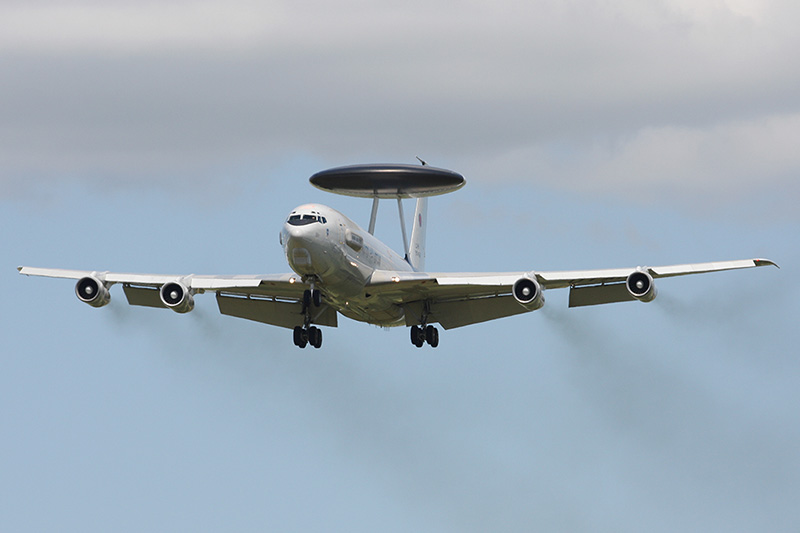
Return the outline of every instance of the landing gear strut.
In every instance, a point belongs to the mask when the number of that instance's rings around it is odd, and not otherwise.
[[[411,341],[416,347],[421,348],[426,341],[431,347],[436,348],[439,343],[439,336],[438,329],[430,324],[426,326],[412,326],[410,331]]]

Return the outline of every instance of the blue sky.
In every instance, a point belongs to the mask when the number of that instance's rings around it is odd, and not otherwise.
[[[2,74],[0,209],[3,284],[0,373],[0,524],[3,530],[161,530],[530,531],[797,530],[800,489],[800,363],[797,356],[800,164],[793,142],[800,130],[795,32],[788,26],[797,7],[779,2],[664,2],[598,3],[469,4],[456,14],[444,4],[301,5],[264,4],[12,3],[0,7]],[[290,209],[308,201],[326,203],[366,225],[370,203],[316,191],[306,179],[318,170],[345,163],[413,162],[416,155],[465,175],[466,188],[432,200],[427,265],[430,270],[514,271],[618,267],[768,256],[782,266],[661,281],[656,301],[568,310],[566,291],[549,291],[542,311],[442,333],[438,349],[414,349],[404,328],[386,330],[345,320],[326,330],[323,350],[296,350],[287,331],[218,315],[213,297],[200,295],[190,315],[129,307],[116,286],[109,306],[96,310],[77,301],[70,281],[21,277],[14,269],[26,265],[138,272],[245,274],[286,272],[277,232]],[[388,203],[380,211],[378,235],[399,248],[395,209]]]

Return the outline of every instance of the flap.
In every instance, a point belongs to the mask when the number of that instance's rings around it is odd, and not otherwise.
[[[130,305],[150,307],[161,308],[167,308],[160,299],[159,289],[147,287],[135,287],[124,283],[123,289],[128,302]]]
[[[451,301],[436,302],[431,305],[428,319],[428,323],[440,323],[445,330],[523,313],[531,311],[521,305],[511,296],[498,296]],[[422,314],[424,304],[418,301],[403,306],[406,317],[406,325],[420,325],[419,318]]]
[[[571,287],[569,295],[569,307],[576,307],[629,301],[636,300],[628,291],[625,283],[614,283],[614,284],[580,287]]]
[[[272,299],[245,297],[217,293],[217,300],[220,312],[225,315],[237,317],[291,329],[297,326],[304,326],[304,317],[302,303],[298,302],[279,301]],[[337,327],[337,311],[324,304],[312,317],[312,324]]]

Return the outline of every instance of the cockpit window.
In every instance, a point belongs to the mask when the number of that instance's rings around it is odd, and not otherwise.
[[[297,214],[293,214],[288,218],[287,222],[291,225],[300,226],[318,222],[323,224],[327,223],[325,217],[313,214],[305,214],[301,215]]]

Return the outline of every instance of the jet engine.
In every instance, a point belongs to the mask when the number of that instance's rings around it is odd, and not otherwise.
[[[107,305],[110,301],[110,294],[105,284],[94,276],[87,276],[78,280],[75,287],[76,295],[81,301],[98,308]]]
[[[629,293],[635,298],[643,302],[649,302],[655,299],[657,292],[652,276],[645,271],[637,270],[628,275],[626,282],[626,286]]]
[[[544,304],[544,298],[542,288],[536,280],[528,277],[523,277],[514,282],[512,289],[512,293],[515,299],[524,307],[529,310],[535,310],[541,308]]]
[[[160,298],[163,304],[167,307],[178,313],[186,313],[192,311],[194,307],[194,301],[192,293],[187,287],[180,282],[168,282],[163,285],[159,291]]]

